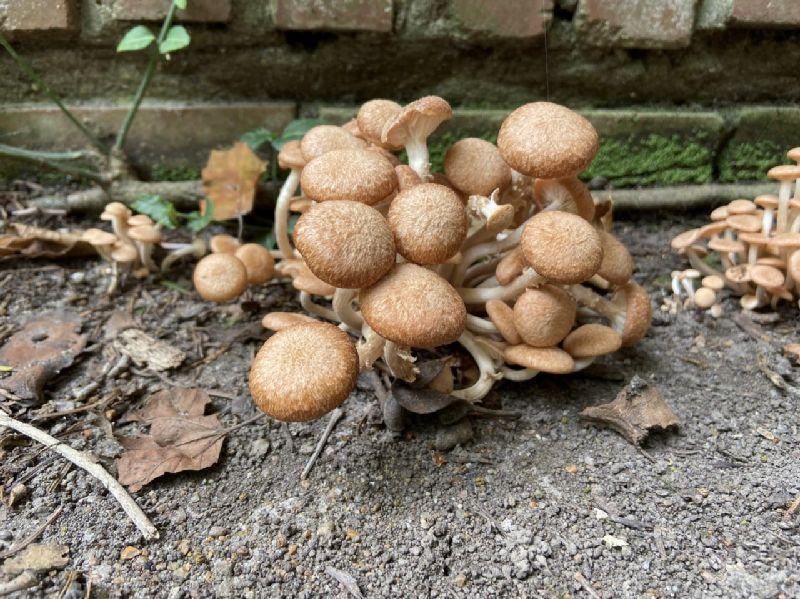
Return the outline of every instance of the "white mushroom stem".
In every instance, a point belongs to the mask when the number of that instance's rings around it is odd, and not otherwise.
[[[499,283],[496,276],[491,276],[477,284],[473,283],[469,286],[480,288],[484,288],[495,287],[499,285]]]
[[[153,244],[151,243],[134,240],[141,264],[149,271],[154,272],[159,270],[152,259],[152,254]]]
[[[338,322],[339,319],[334,311],[318,304],[314,303],[310,294],[304,291],[300,291],[299,296],[299,301],[304,310],[310,313],[315,314],[330,321]]]
[[[357,330],[361,330],[364,323],[362,316],[353,309],[352,303],[357,293],[356,289],[345,289],[337,288],[332,301],[333,310],[340,321],[352,328]]]
[[[526,221],[501,240],[497,240],[472,246],[464,251],[462,262],[458,265],[454,271],[450,282],[455,286],[459,286],[463,283],[467,269],[473,264],[482,258],[503,252],[512,248],[518,245],[521,238],[523,230],[528,221]]]
[[[474,403],[478,402],[484,398],[491,390],[495,382],[501,379],[502,375],[496,368],[494,362],[488,352],[477,343],[473,335],[469,331],[464,331],[457,341],[472,355],[478,367],[480,374],[478,380],[471,386],[466,388],[453,391],[451,394],[455,397]]]
[[[546,282],[547,281],[530,267],[523,269],[523,273],[508,285],[488,288],[456,288],[456,290],[462,298],[465,304],[482,304],[490,300],[497,299],[505,301],[509,301],[515,299],[524,292],[526,288]]]
[[[692,279],[691,279],[684,274],[679,278],[683,288],[685,291],[690,302],[694,302],[694,288]]]
[[[372,330],[367,323],[364,323],[362,330],[362,335],[358,342],[356,347],[359,358],[360,370],[371,369],[373,364],[383,355],[386,340]]]
[[[118,215],[112,215],[111,222],[112,228],[114,232],[120,240],[130,245],[133,243],[131,239],[127,234],[129,228],[124,218]]]
[[[288,234],[288,223],[290,208],[290,203],[299,185],[301,169],[293,168],[281,188],[276,202],[274,227],[276,242],[282,257],[288,259],[293,257],[293,249]]]
[[[399,346],[393,342],[387,340],[384,345],[383,357],[393,376],[401,379],[407,382],[414,382],[419,371],[414,364],[416,360],[410,352],[410,348],[403,346]]]
[[[789,203],[792,192],[792,180],[781,180],[780,185],[778,199],[777,228],[777,232],[785,232],[787,229],[788,213]]]
[[[674,295],[681,298],[682,292],[680,275],[680,271],[673,271],[671,281],[671,287]]]
[[[199,259],[205,254],[207,250],[205,242],[201,238],[197,238],[190,244],[161,244],[162,248],[174,250],[163,259],[161,266],[161,271],[164,272],[168,271],[174,263],[184,256],[194,255]]]
[[[112,273],[111,280],[108,287],[107,292],[108,295],[113,295],[117,291],[119,283],[119,262],[112,260]]]
[[[499,263],[502,259],[503,256],[498,255],[475,264],[465,272],[464,279],[465,286],[475,286],[476,281],[489,274],[494,274]]]
[[[518,369],[504,366],[499,370],[503,378],[512,381],[519,382],[526,381],[531,379],[538,375],[540,371],[528,368]]]
[[[427,145],[427,137],[418,137],[414,136],[414,128],[412,127],[408,138],[405,145],[409,165],[420,178],[425,182],[430,180],[430,168],[429,155]]]
[[[769,236],[770,233],[774,224],[774,210],[768,206],[764,211],[762,218],[762,231],[761,231],[764,236]]]
[[[495,334],[499,334],[499,331],[492,321],[471,314],[467,314],[467,321],[466,325],[469,330],[476,333],[486,335]]]
[[[712,276],[710,275],[720,276],[724,278],[724,274],[710,266],[701,259],[697,255],[691,248],[687,248],[686,253],[687,258],[692,267],[706,276]]]
[[[574,365],[573,372],[577,372],[586,368],[594,362],[596,358],[594,357],[588,357],[581,359],[574,359]]]
[[[581,285],[576,285],[567,286],[567,290],[578,303],[589,308],[598,314],[608,319],[614,326],[624,322],[626,315],[626,311],[604,297]]]

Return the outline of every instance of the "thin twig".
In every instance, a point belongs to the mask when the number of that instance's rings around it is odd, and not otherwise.
[[[86,178],[96,182],[103,182],[103,177],[96,171],[81,167],[64,164],[48,156],[49,153],[33,151],[4,144],[0,144],[0,156],[36,163],[67,174]]]
[[[127,515],[147,540],[159,538],[159,532],[123,487],[89,454],[74,449],[62,443],[47,433],[35,427],[15,419],[0,411],[0,426],[6,426],[40,443],[59,454],[97,479],[114,497],[119,503]]]
[[[580,571],[576,571],[574,577],[576,581],[580,584],[593,599],[602,599],[601,597],[594,589]]]
[[[40,525],[27,537],[20,542],[13,544],[10,548],[3,552],[0,552],[0,559],[5,559],[17,553],[25,548],[39,537],[44,531],[61,513],[63,509],[63,505],[59,505],[59,507]]]
[[[0,596],[10,595],[10,594],[27,589],[34,586],[38,583],[38,576],[31,570],[26,570],[8,582],[0,583]]]
[[[300,476],[300,480],[305,480],[312,469],[327,441],[333,429],[344,414],[344,411],[340,408],[336,408],[331,414],[328,422],[313,452],[303,470]]]

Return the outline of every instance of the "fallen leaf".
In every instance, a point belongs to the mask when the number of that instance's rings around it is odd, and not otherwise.
[[[602,540],[608,547],[615,548],[619,548],[623,547],[628,546],[628,542],[623,539],[610,535],[605,535]]]
[[[618,432],[630,442],[639,445],[652,430],[666,430],[679,426],[679,419],[665,402],[658,389],[635,375],[627,387],[620,392],[614,401],[601,405],[588,407],[581,412],[581,416],[589,421],[607,426]]]
[[[38,400],[45,384],[59,372],[70,365],[86,345],[86,336],[80,335],[81,321],[77,315],[66,313],[45,313],[27,323],[24,328],[13,335],[0,350],[0,362],[13,368],[12,375],[0,380],[0,387],[24,400]]]
[[[576,464],[570,464],[564,467],[565,471],[570,474],[576,474],[578,470],[578,468]]]
[[[213,219],[218,220],[228,220],[248,213],[252,210],[258,180],[268,164],[257,157],[245,142],[237,142],[231,149],[222,151],[213,150],[205,167],[202,172],[203,187],[206,195],[212,200],[214,208]],[[207,202],[203,200],[200,204],[202,215],[206,212]]]
[[[16,575],[26,570],[43,571],[62,568],[67,565],[68,560],[69,547],[65,545],[53,544],[37,544],[35,543],[30,545],[20,554],[12,558],[7,559],[3,565],[3,572],[10,575]]]
[[[135,492],[153,480],[167,473],[175,473],[187,470],[199,470],[209,467],[218,461],[224,438],[224,430],[221,426],[217,414],[203,415],[210,400],[208,394],[202,389],[177,388],[158,392],[151,396],[142,408],[127,415],[126,421],[138,421],[150,425],[150,435],[117,438],[125,450],[117,461],[119,481]]]
[[[163,371],[178,367],[185,360],[185,353],[173,345],[154,338],[138,328],[127,328],[118,333],[113,343],[116,350],[129,356],[133,362],[139,365],[145,364],[151,369],[157,371]]]
[[[120,560],[124,561],[129,560],[141,555],[142,551],[134,546],[129,545],[122,550],[120,554]]]
[[[428,388],[416,389],[409,386],[398,380],[392,385],[391,392],[399,404],[408,411],[418,414],[429,414],[440,411],[454,403],[463,401],[451,395],[446,395]]]
[[[32,258],[43,257],[43,258],[74,257],[96,255],[96,251],[91,245],[81,240],[82,231],[51,230],[19,223],[9,223],[9,227],[15,232],[0,235],[0,257],[16,255]]]

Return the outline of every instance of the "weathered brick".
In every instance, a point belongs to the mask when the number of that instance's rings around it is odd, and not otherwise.
[[[164,18],[172,0],[116,0],[113,11],[114,18],[118,20],[157,21]],[[230,0],[191,0],[188,4],[187,9],[177,11],[176,16],[178,20],[193,22],[226,22],[230,19],[231,5]]]
[[[273,0],[274,18],[276,28],[290,30],[339,30],[387,32],[392,30],[393,11],[392,0]]]
[[[800,28],[800,3],[796,0],[733,0],[730,19],[733,26],[757,27],[789,27]]]
[[[690,44],[693,26],[696,0],[580,0],[577,16],[577,22],[582,41],[598,46],[652,49],[685,47]]]
[[[76,0],[12,0],[11,2],[5,3],[0,2],[0,30],[14,34],[23,34],[41,32],[71,32],[76,30],[78,25]]]
[[[551,19],[553,5],[551,0],[507,0],[503,2],[486,2],[482,0],[451,0],[450,7],[451,15],[467,30],[483,31],[501,37],[514,37],[521,38],[540,36]]]

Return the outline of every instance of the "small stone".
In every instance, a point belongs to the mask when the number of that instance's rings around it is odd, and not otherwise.
[[[132,559],[142,554],[141,550],[133,546],[128,545],[122,550],[120,554],[120,560],[124,561]]]
[[[261,458],[265,456],[270,450],[270,442],[268,438],[259,438],[252,443],[250,447],[250,453],[253,457],[257,458]]]
[[[214,526],[208,531],[208,536],[213,537],[219,537],[227,535],[227,529],[223,527],[219,526]]]
[[[459,574],[455,576],[454,580],[454,584],[459,587],[462,588],[466,585],[467,579],[465,575],[463,574]]]

